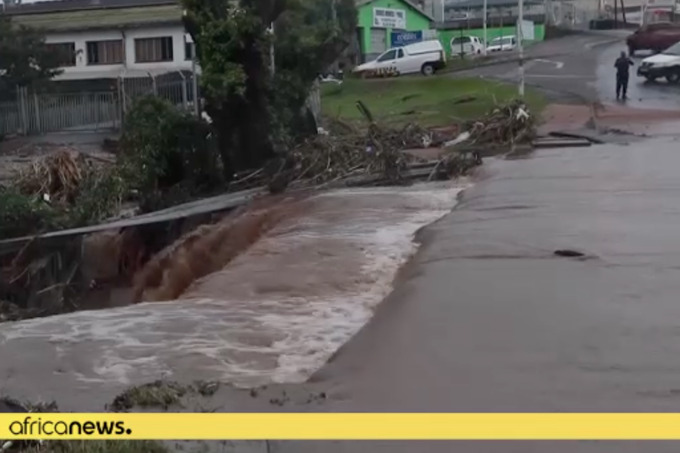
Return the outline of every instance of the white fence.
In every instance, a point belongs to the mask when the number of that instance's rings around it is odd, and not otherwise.
[[[167,100],[177,107],[200,114],[200,93],[198,87],[198,79],[194,80],[194,75],[190,73],[173,73],[157,77],[152,77],[119,79],[114,89],[107,91],[92,91],[61,93],[55,92],[35,92],[24,87],[17,90],[10,99],[0,100],[0,135],[18,134],[22,135],[41,134],[60,131],[83,131],[116,130],[120,128],[126,112],[137,98],[148,95],[153,95]],[[313,112],[318,125],[321,118],[321,99],[319,82],[315,82],[305,105]]]
[[[120,120],[120,110],[115,93],[109,92],[61,93],[39,93],[33,92],[24,87],[16,90],[16,101],[0,102],[0,134],[40,134],[49,132],[66,130],[118,128]]]
[[[309,95],[306,102],[306,107],[311,111],[313,115],[317,125],[321,125],[321,93],[320,84],[317,79],[313,85]]]
[[[121,99],[123,111],[126,111],[138,97],[149,95],[157,96],[170,101],[173,105],[187,109],[193,108],[195,104],[195,99],[200,97],[198,76],[188,72],[177,72],[158,77],[132,78],[120,79],[118,87],[118,91]]]

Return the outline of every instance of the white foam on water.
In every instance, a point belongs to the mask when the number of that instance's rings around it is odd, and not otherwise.
[[[148,303],[108,310],[75,313],[0,325],[0,376],[10,368],[18,377],[23,373],[67,373],[83,383],[112,382],[131,384],[163,377],[224,380],[243,387],[275,382],[303,382],[326,362],[330,356],[370,320],[376,307],[390,293],[396,272],[417,250],[413,237],[420,228],[441,218],[453,208],[464,184],[438,183],[401,188],[348,189],[320,194],[309,200],[310,208],[302,217],[281,224],[222,270],[195,282],[183,299],[165,303]],[[32,355],[17,358],[16,350],[30,350]]]

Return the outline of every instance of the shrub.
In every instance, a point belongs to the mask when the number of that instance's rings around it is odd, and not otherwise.
[[[98,223],[111,217],[117,213],[127,192],[127,185],[115,168],[101,170],[91,169],[86,173],[80,183],[77,194],[67,215],[66,223],[72,228]]]
[[[196,194],[212,190],[222,182],[218,150],[209,125],[187,113],[180,111],[167,101],[152,97],[145,97],[137,101],[125,118],[124,131],[121,139],[122,155],[121,164],[123,177],[132,187],[142,193],[163,192],[179,184]]]
[[[7,238],[35,234],[57,227],[59,223],[59,212],[42,200],[32,196],[25,195],[13,188],[5,188],[0,186],[0,238]]]

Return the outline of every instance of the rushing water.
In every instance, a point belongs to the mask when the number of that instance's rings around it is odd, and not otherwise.
[[[128,385],[168,376],[178,379],[217,379],[245,386],[274,382],[303,382],[370,319],[376,307],[389,293],[397,271],[415,251],[414,234],[422,227],[439,219],[454,207],[462,185],[438,183],[401,188],[378,188],[332,191],[304,200],[303,215],[284,220],[253,246],[223,269],[195,282],[178,301],[147,303],[107,310],[84,312],[0,325],[0,374],[4,379],[6,389],[22,388],[25,376],[60,376],[84,385],[103,383]],[[51,385],[44,391],[56,391],[60,384]]]

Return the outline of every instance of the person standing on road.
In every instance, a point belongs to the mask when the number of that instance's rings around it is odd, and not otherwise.
[[[616,61],[614,65],[617,71],[616,76],[616,99],[627,99],[627,92],[629,77],[629,72],[630,66],[633,66],[634,64],[627,56],[625,52],[622,51],[619,58]]]

